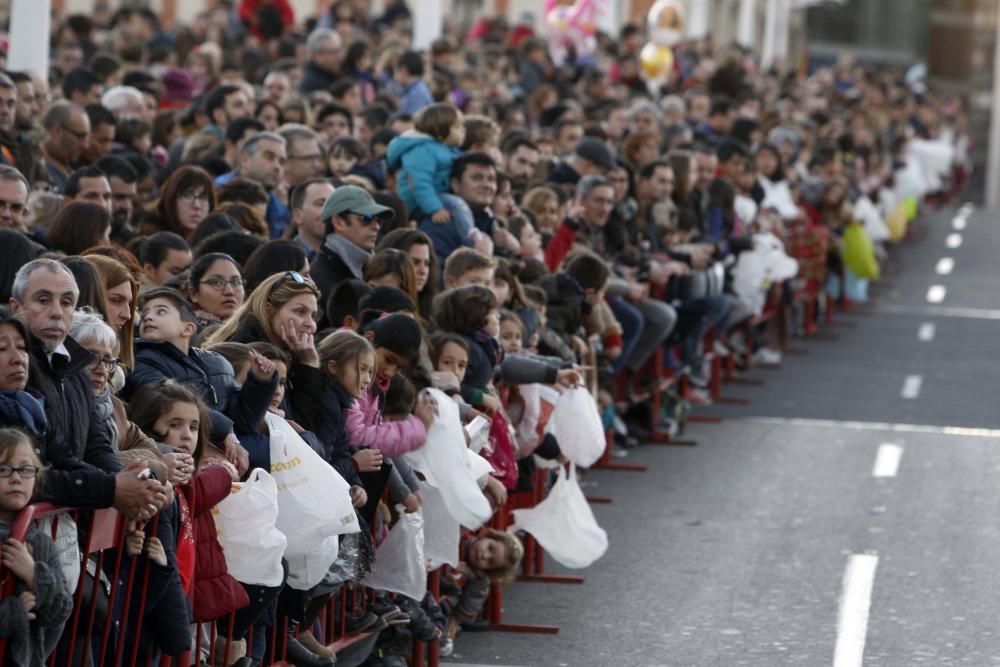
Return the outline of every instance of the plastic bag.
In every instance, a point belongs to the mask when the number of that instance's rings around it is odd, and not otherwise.
[[[545,500],[533,508],[513,510],[514,525],[509,529],[512,533],[520,529],[530,533],[555,560],[566,567],[577,569],[587,567],[604,555],[608,547],[607,534],[597,523],[589,505],[576,479],[575,467],[570,466],[569,473],[560,465],[557,480]]]
[[[254,469],[245,482],[234,484],[232,493],[212,509],[218,540],[223,549],[229,574],[242,583],[272,587],[280,585],[283,575],[281,561],[287,546],[286,537],[276,526],[278,514],[277,485],[273,477],[262,469]]]
[[[493,512],[489,502],[480,490],[475,474],[471,470],[457,405],[452,399],[438,390],[431,388],[430,393],[437,403],[438,415],[428,430],[426,442],[423,446],[404,455],[405,459],[419,472],[423,474],[427,484],[440,490],[446,508],[453,518],[467,528],[474,530],[480,527],[489,519]]]
[[[586,389],[579,387],[568,390],[561,395],[553,411],[549,424],[550,430],[557,439],[562,453],[575,464],[584,467],[592,466],[603,454],[606,447],[606,438],[594,399]]]
[[[863,224],[866,232],[868,236],[873,243],[878,243],[883,242],[889,239],[889,231],[883,218],[875,204],[869,197],[863,195],[854,202],[854,218]]]
[[[399,593],[419,602],[426,593],[427,576],[424,553],[424,523],[422,511],[406,514],[401,509],[398,520],[376,552],[375,563],[372,571],[364,580],[363,584],[376,590]]]
[[[65,578],[71,589],[75,589],[80,580],[81,570],[81,554],[79,546],[77,523],[69,513],[61,513],[54,516],[42,517],[37,523],[37,527],[48,536],[53,536],[52,526],[53,522],[57,522],[53,540],[55,547],[56,556]]]
[[[288,584],[299,590],[305,590],[318,583],[337,556],[338,535],[360,531],[358,520],[351,500],[349,484],[308,445],[283,418],[268,412],[265,418],[270,434],[270,455],[272,475],[277,483],[278,527],[288,538],[287,557],[289,564]]]
[[[854,223],[846,226],[844,230],[842,256],[844,263],[853,273],[856,277],[873,280],[878,279],[880,273],[878,264],[871,241],[867,235],[864,228],[861,224]]]
[[[423,500],[421,511],[424,518],[424,556],[430,568],[435,569],[445,564],[457,567],[459,560],[459,549],[461,528],[458,522],[449,514],[440,490],[423,483],[421,489]]]

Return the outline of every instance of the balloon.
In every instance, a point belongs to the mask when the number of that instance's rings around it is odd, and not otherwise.
[[[653,43],[665,46],[672,46],[682,39],[685,22],[685,11],[681,0],[657,0],[648,11],[647,18],[647,23],[650,36]]]
[[[669,73],[673,66],[674,59],[672,51],[669,47],[651,42],[649,42],[642,49],[640,53],[640,60],[641,70],[643,77],[647,82],[652,81],[663,80]]]
[[[556,65],[560,66],[564,63],[569,47],[573,48],[578,60],[586,60],[593,53],[596,43],[595,36],[599,18],[606,10],[604,0],[575,0],[571,5],[557,5],[554,0],[547,0],[544,18],[546,26],[550,52]]]

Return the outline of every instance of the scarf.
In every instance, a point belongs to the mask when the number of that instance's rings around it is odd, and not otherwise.
[[[463,330],[458,333],[473,340],[486,354],[494,370],[504,360],[504,351],[499,341],[484,329],[478,329],[476,330]]]
[[[95,397],[95,409],[98,419],[98,424],[109,434],[111,443],[117,452],[118,448],[118,426],[113,414],[113,408],[111,389],[109,383],[101,393]]]
[[[43,436],[47,430],[47,421],[44,410],[44,400],[36,397],[24,391],[0,391],[0,421],[3,425],[16,426],[22,428],[32,437],[39,438]]]
[[[341,259],[357,279],[361,279],[363,266],[370,257],[370,253],[343,237],[336,234],[328,234],[323,245],[333,254]]]

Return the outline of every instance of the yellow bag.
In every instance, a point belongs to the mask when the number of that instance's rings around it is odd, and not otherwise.
[[[886,218],[886,222],[889,232],[890,240],[895,243],[901,241],[906,234],[908,222],[907,217],[907,206],[905,201],[899,203]]]
[[[872,280],[879,279],[880,271],[872,244],[862,225],[857,223],[851,223],[844,228],[842,258],[844,263],[857,277]]]
[[[905,198],[904,203],[906,206],[906,214],[908,223],[914,221],[918,215],[919,205],[917,197],[913,196]]]

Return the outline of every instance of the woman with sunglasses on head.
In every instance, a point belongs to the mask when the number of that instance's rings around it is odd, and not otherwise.
[[[213,252],[201,256],[193,264],[190,270],[187,287],[188,297],[198,321],[199,332],[207,327],[224,323],[243,305],[245,298],[245,284],[240,267],[232,257],[224,253]]]
[[[203,168],[187,165],[175,170],[162,186],[160,197],[152,207],[146,211],[139,223],[139,234],[147,236],[160,231],[168,231],[176,233],[187,240],[198,225],[216,207],[216,194],[212,178]]]

